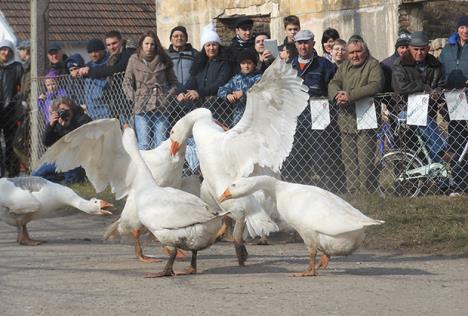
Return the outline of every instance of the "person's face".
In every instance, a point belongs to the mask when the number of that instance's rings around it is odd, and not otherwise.
[[[187,42],[187,39],[184,33],[180,31],[176,31],[172,34],[171,39],[171,44],[172,44],[174,48],[184,48]]]
[[[312,56],[313,48],[315,44],[315,42],[311,39],[309,40],[303,40],[297,41],[296,40],[295,45],[298,51],[299,56],[302,58],[309,58]]]
[[[265,49],[264,44],[264,40],[269,38],[265,35],[258,35],[255,39],[255,48],[256,52],[260,54],[264,52]]]
[[[45,84],[47,92],[53,92],[57,90],[57,84],[55,79],[52,79],[50,78],[45,80]]]
[[[3,63],[7,63],[10,58],[10,49],[7,47],[4,47],[0,48],[0,62]]]
[[[106,46],[109,53],[109,54],[113,55],[119,52],[120,49],[122,45],[121,40],[120,41],[117,37],[114,37],[110,38],[106,38],[105,43],[106,41]]]
[[[209,60],[217,56],[219,51],[219,44],[215,42],[209,42],[204,45],[205,52]]]
[[[29,56],[28,51],[27,49],[20,49],[19,52],[19,56],[20,60],[24,62],[25,61],[29,60]]]
[[[154,52],[155,50],[156,45],[154,40],[152,37],[146,36],[148,37],[145,37],[142,43],[142,49],[145,54],[150,54]]]
[[[236,29],[236,33],[239,38],[244,41],[246,41],[250,39],[253,34],[252,33],[252,26],[245,25],[237,28]]]
[[[57,50],[53,50],[49,51],[47,55],[50,63],[52,64],[56,64],[60,62],[63,58],[63,53],[61,49]]]
[[[96,62],[100,61],[104,56],[105,52],[102,50],[95,50],[97,51],[93,51],[89,53],[88,54],[88,55],[91,61]]]
[[[419,47],[413,46],[409,46],[409,50],[411,55],[416,62],[419,62],[423,61],[426,57],[429,51],[429,46]]]
[[[250,60],[242,60],[240,63],[240,69],[241,73],[246,74],[252,73],[255,69],[256,65]]]
[[[289,41],[292,42],[294,39],[294,37],[296,34],[300,29],[300,28],[298,25],[288,24],[285,28],[286,35]]]
[[[330,38],[327,42],[323,43],[324,48],[326,53],[331,54],[334,42],[334,40]]]
[[[73,116],[73,112],[71,110],[70,106],[62,103],[58,107],[58,113],[59,111],[63,111],[68,112],[68,114],[65,118],[61,118],[61,116],[58,121],[59,124],[65,127],[67,127],[69,126]]]
[[[364,48],[360,43],[350,43],[347,48],[348,54],[348,59],[353,66],[359,66],[363,64],[367,58],[367,53]]]
[[[468,42],[468,26],[460,26],[457,31],[459,36],[460,36],[461,41],[465,43]]]
[[[345,60],[347,57],[347,51],[346,46],[340,45],[335,44],[333,47],[331,53],[333,62],[334,61],[338,64]]]
[[[403,46],[401,46],[397,47],[396,51],[397,51],[398,56],[402,56],[407,50],[408,52],[409,47],[405,45]]]

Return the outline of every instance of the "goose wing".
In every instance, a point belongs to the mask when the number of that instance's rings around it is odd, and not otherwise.
[[[274,171],[279,171],[284,160],[291,150],[297,123],[297,118],[307,105],[309,96],[307,92],[308,88],[302,84],[302,79],[297,76],[297,71],[280,59],[276,59],[272,65],[266,70],[261,80],[254,85],[247,94],[246,108],[242,118],[234,128],[226,132],[222,145],[226,172],[235,177],[247,176],[253,171],[255,164],[270,168]]]

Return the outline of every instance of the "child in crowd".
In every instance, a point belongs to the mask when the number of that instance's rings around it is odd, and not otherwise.
[[[226,100],[233,105],[233,111],[231,127],[235,125],[241,118],[245,109],[246,96],[247,92],[253,85],[256,82],[261,78],[261,74],[256,71],[256,67],[258,59],[257,55],[253,50],[245,49],[238,54],[238,61],[240,65],[240,73],[234,76],[224,85],[220,87],[217,93],[218,97]]]
[[[68,95],[64,89],[59,87],[58,82],[58,72],[54,69],[52,69],[46,74],[44,84],[45,82],[45,87],[46,91],[38,97],[38,106],[39,110],[43,117],[45,124],[47,124],[50,120],[51,106],[53,102],[56,98]]]
[[[332,47],[331,58],[332,56],[332,62],[336,64],[337,66],[341,64],[343,61],[347,59],[347,44],[344,40],[340,39],[336,39]]]

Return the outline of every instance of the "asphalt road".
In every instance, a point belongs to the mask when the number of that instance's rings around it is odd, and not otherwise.
[[[47,239],[48,243],[35,247],[20,246],[15,243],[16,229],[0,222],[0,315],[103,315],[333,315],[468,315],[468,256],[436,256],[415,254],[407,255],[360,250],[351,256],[332,258],[329,270],[319,272],[317,277],[299,278],[291,277],[291,273],[305,270],[308,263],[307,251],[302,243],[283,244],[278,242],[269,246],[248,245],[249,257],[246,268],[237,266],[232,245],[221,242],[200,253],[198,262],[199,274],[159,279],[144,279],[144,273],[162,270],[164,263],[140,263],[133,257],[133,245],[129,242],[102,242],[101,236],[104,229],[114,218],[91,217],[85,213],[53,219],[48,219],[30,223],[30,233],[34,239]],[[165,259],[159,246],[153,243],[146,246],[146,253]],[[181,269],[188,265],[188,261],[177,261],[175,267]]]

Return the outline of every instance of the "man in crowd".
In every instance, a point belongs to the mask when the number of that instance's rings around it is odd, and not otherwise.
[[[259,32],[261,33],[256,34],[254,39],[255,45],[255,50],[258,55],[258,59],[256,67],[256,70],[261,73],[263,73],[269,65],[273,62],[274,58],[270,51],[266,50],[265,49],[264,40],[270,38],[269,34],[264,32]]]
[[[336,186],[339,187],[338,181],[342,180],[342,169],[340,163],[340,137],[335,119],[332,119],[332,123],[324,130],[312,130],[312,125],[310,108],[308,106],[298,118],[298,124],[293,149],[285,163],[285,177],[291,181],[307,184],[315,184],[336,192]],[[336,70],[336,66],[324,58],[317,55],[314,49],[315,42],[313,33],[308,30],[301,30],[295,34],[295,43],[298,55],[291,59],[292,67],[298,71],[298,75],[304,80],[304,84],[309,87],[308,93],[313,98],[326,98],[328,94],[328,84]],[[339,145],[331,147],[330,144]]]
[[[385,81],[383,72],[378,61],[372,57],[366,44],[360,36],[352,36],[347,44],[348,59],[341,64],[328,87],[328,94],[332,104],[338,111],[338,122],[342,136],[342,159],[345,166],[347,189],[348,193],[354,193],[359,191],[372,192],[376,190],[376,170],[375,165],[376,143],[376,131],[372,129],[357,130],[356,119],[356,101],[366,97],[371,97],[383,90]]]
[[[19,163],[14,153],[13,148],[14,139],[17,128],[17,122],[22,111],[18,107],[16,96],[19,91],[23,69],[21,63],[15,61],[14,47],[13,43],[8,40],[1,40],[0,43],[0,136],[3,131],[5,146],[5,152],[3,153],[0,145],[0,176],[5,176],[14,177],[19,175]]]
[[[47,56],[49,61],[50,66],[46,72],[47,73],[52,69],[54,69],[57,74],[60,75],[64,75],[69,74],[69,70],[66,66],[66,61],[68,57],[64,53],[60,45],[56,43],[49,44]]]
[[[409,44],[411,37],[410,32],[402,31],[399,35],[395,45],[395,52],[390,56],[381,61],[381,65],[384,72],[386,84],[385,82],[385,91],[390,92],[392,91],[391,83],[392,77],[392,69],[394,62],[404,54],[408,50]]]
[[[459,89],[468,87],[468,15],[463,15],[457,19],[457,31],[449,37],[448,42],[442,51],[440,58],[444,71],[446,83],[448,89]],[[449,135],[448,142],[454,168],[453,172],[454,176],[454,195],[462,192],[467,189],[468,173],[468,158],[466,155],[461,164],[456,164],[455,161],[457,161],[462,153],[465,145],[468,139],[468,125],[467,121],[459,121],[451,120],[448,127]]]
[[[231,41],[230,47],[240,49],[246,49],[244,48],[254,49],[254,41],[252,29],[253,27],[253,20],[245,16],[243,16],[237,19],[235,27],[235,31],[236,35]]]
[[[131,106],[124,95],[122,87],[123,75],[115,75],[125,71],[130,57],[133,53],[135,49],[126,47],[126,43],[123,39],[121,33],[117,31],[109,31],[105,37],[105,42],[109,56],[107,62],[101,66],[91,67],[87,66],[79,69],[78,74],[81,76],[88,77],[94,79],[101,79],[106,78],[108,83],[105,93],[106,99],[111,106],[111,113],[112,117],[119,118],[123,122],[129,121],[128,114],[131,113]]]
[[[419,92],[430,92],[435,89],[440,89],[444,87],[445,83],[441,64],[433,55],[429,54],[429,38],[425,33],[421,32],[412,33],[408,51],[401,56],[393,65],[392,72],[392,85],[395,92],[401,95],[407,95]],[[439,95],[433,94],[429,104],[429,113],[426,127],[419,128],[423,135],[431,158],[436,162],[442,162],[442,151],[446,145],[446,140],[436,122],[437,110],[437,99],[439,99]]]
[[[278,47],[279,53],[280,51],[280,56],[283,60],[287,60],[291,57],[295,56],[297,52],[294,39],[296,33],[301,29],[300,25],[300,21],[298,17],[294,15],[291,15],[284,18],[283,21],[286,36],[283,42],[283,44]],[[291,51],[294,54],[290,54]]]
[[[167,51],[166,51],[171,59],[173,63],[173,68],[179,82],[179,84],[184,85],[190,77],[190,70],[195,59],[197,52],[188,41],[188,34],[186,28],[183,26],[176,26],[171,30],[170,35],[170,39],[171,43]]]

